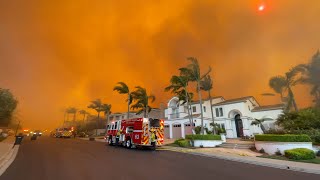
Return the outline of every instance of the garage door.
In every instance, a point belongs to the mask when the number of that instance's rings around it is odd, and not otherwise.
[[[173,125],[173,137],[174,139],[178,139],[182,137],[181,132],[181,124],[175,124],[177,125]]]
[[[169,139],[170,137],[170,130],[169,125],[165,125],[164,128],[164,134],[165,138]]]
[[[192,133],[192,128],[189,122],[188,124],[184,124],[185,135],[193,134]]]

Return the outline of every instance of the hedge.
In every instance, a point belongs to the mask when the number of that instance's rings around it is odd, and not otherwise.
[[[186,139],[195,140],[221,140],[221,136],[219,135],[214,135],[210,134],[206,135],[194,134],[196,135],[186,135]]]
[[[289,134],[281,135],[266,134],[262,135],[255,135],[255,140],[258,141],[267,141],[284,142],[312,142],[310,137],[307,135],[295,135]]]
[[[181,147],[189,147],[190,145],[190,140],[186,139],[177,139],[179,140],[175,140],[174,143],[175,144]]]
[[[311,149],[301,148],[294,148],[296,149],[286,150],[285,151],[285,156],[290,159],[299,160],[307,160],[316,158],[314,151],[310,150]]]

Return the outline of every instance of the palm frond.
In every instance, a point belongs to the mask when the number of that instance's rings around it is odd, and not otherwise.
[[[123,82],[119,82],[118,81],[117,86],[114,87],[113,90],[116,91],[121,94],[125,94],[129,93],[129,87]]]

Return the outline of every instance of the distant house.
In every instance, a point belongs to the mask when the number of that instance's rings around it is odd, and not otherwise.
[[[273,128],[275,121],[279,115],[283,113],[284,106],[282,104],[262,106],[251,96],[226,100],[221,96],[219,97],[212,97],[214,120],[219,126],[225,128],[227,138],[235,138],[245,136],[250,136],[256,133],[262,133],[261,128],[257,126],[252,126],[251,123],[254,119],[265,119],[264,125],[266,129]],[[165,134],[166,138],[180,138],[192,133],[190,122],[188,115],[188,109],[186,105],[181,103],[177,97],[174,97],[169,100],[167,108],[165,111]],[[210,104],[210,100],[208,99],[203,100],[203,111],[204,127],[206,127],[210,130],[212,130],[210,123],[212,122],[212,118]],[[200,102],[193,102],[191,106],[190,112],[192,112],[194,126],[201,126],[200,107]]]
[[[111,121],[115,121],[127,119],[127,112],[118,112],[110,114],[109,119]],[[159,119],[163,116],[160,109],[155,108],[154,107],[148,115],[148,118]],[[132,118],[139,118],[143,117],[143,113],[138,115],[137,116],[136,112],[130,112],[129,115],[130,120]]]

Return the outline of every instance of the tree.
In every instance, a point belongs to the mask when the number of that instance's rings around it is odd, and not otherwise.
[[[132,97],[129,87],[123,82],[119,82],[118,81],[117,86],[114,87],[113,90],[118,92],[120,94],[126,94],[127,96],[127,100],[126,98],[127,104],[127,119],[131,118],[130,117],[130,105],[132,102]]]
[[[300,72],[300,68],[298,67],[294,67],[287,72],[286,71],[285,76],[276,76],[272,77],[269,81],[269,86],[277,93],[279,93],[282,101],[283,102],[285,101],[287,105],[286,110],[287,111],[289,111],[291,108],[292,107],[296,110],[294,111],[298,111],[298,109],[294,96],[292,89],[292,87],[296,85],[299,81],[296,77],[299,72]],[[283,94],[287,91],[288,96],[287,97],[286,99],[284,96]]]
[[[206,75],[208,76],[205,76],[203,80],[200,83],[200,89],[204,91],[207,91],[208,92],[208,96],[210,101],[210,107],[212,118],[212,123],[215,124],[214,121],[214,116],[213,112],[212,103],[211,91],[213,87],[213,82],[210,76],[211,75]],[[215,128],[213,128],[213,133],[216,134]]]
[[[0,125],[3,126],[8,126],[10,123],[13,117],[13,114],[17,106],[18,102],[9,89],[4,89],[0,88]]]
[[[303,130],[320,129],[320,110],[316,108],[307,108],[301,110],[297,112],[296,111],[292,112],[285,112],[284,114],[280,115],[276,122],[276,124],[282,127],[286,130]]]
[[[260,127],[264,134],[265,134],[266,130],[263,124],[263,122],[266,120],[262,119],[254,119],[251,123],[251,125],[255,125],[259,127]]]
[[[182,68],[179,69],[182,76],[184,76],[188,77],[189,80],[197,83],[197,91],[199,98],[200,105],[201,119],[201,134],[204,134],[203,117],[202,96],[201,98],[200,81],[211,72],[211,67],[209,67],[209,70],[205,73],[202,75],[201,76],[200,67],[197,59],[193,57],[190,57],[188,58],[187,59],[192,62],[186,67]]]
[[[69,107],[67,110],[68,115],[69,114],[73,114],[73,122],[77,121],[76,120],[76,113],[78,112],[77,108],[73,107]]]
[[[102,113],[103,111],[107,121],[107,125],[109,122],[109,116],[111,113],[111,109],[112,105],[110,104],[103,104],[102,107]]]
[[[133,100],[134,104],[131,107],[131,109],[136,110],[137,108],[138,112],[135,114],[139,114],[144,113],[144,117],[148,117],[148,113],[153,109],[149,106],[149,100],[151,103],[155,101],[155,96],[151,94],[149,96],[147,93],[146,89],[139,86],[137,86],[135,91],[131,93]]]
[[[305,84],[311,85],[311,89],[310,93],[315,99],[314,98],[315,105],[316,107],[320,107],[320,63],[320,54],[319,49],[312,57],[310,63],[306,64],[301,64],[296,67],[302,74],[302,76],[299,80],[300,83]]]
[[[190,103],[193,96],[193,93],[188,92],[188,88],[187,90],[189,80],[187,76],[177,76],[175,75],[171,77],[170,82],[172,84],[165,88],[165,90],[166,92],[171,91],[171,93],[176,95],[179,99],[179,102],[182,101],[182,104],[187,104],[187,111],[191,127],[194,129],[193,124],[193,119],[190,112],[190,107],[191,107]]]
[[[102,104],[101,99],[97,99],[90,102],[92,103],[87,107],[94,110],[98,113],[97,114],[98,121],[97,124],[96,122],[97,126],[95,127],[98,127],[98,123],[99,121],[99,124],[101,124],[100,119],[100,113],[103,109],[102,108]],[[96,136],[97,134],[97,129],[96,131]]]
[[[87,112],[85,110],[81,110],[80,109],[79,114],[83,115],[83,123],[85,120],[85,116],[86,118]]]

